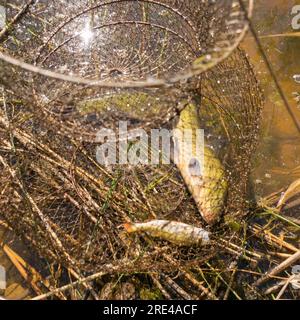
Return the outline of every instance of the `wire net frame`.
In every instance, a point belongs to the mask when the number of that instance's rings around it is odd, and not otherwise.
[[[244,11],[240,7],[239,1],[197,1],[159,0],[155,1],[147,0],[80,1],[75,3],[56,0],[50,4],[46,1],[15,1],[5,1],[7,24],[0,34],[3,45],[0,58],[8,63],[22,67],[29,72],[38,73],[44,76],[84,84],[115,87],[133,86],[144,87],[185,80],[210,68],[228,56],[238,45],[248,28]],[[253,0],[245,1],[250,16],[252,12]],[[7,34],[11,35],[7,41]]]

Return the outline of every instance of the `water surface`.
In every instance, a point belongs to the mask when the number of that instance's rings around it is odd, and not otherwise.
[[[300,136],[276,90],[275,85],[266,68],[253,38],[249,33],[242,45],[249,54],[263,88],[266,99],[263,116],[262,125],[262,135],[259,147],[254,178],[258,195],[265,195],[278,190],[286,186],[297,178],[300,178],[300,170],[295,170],[300,164]],[[275,0],[271,1],[259,0],[255,2],[254,23],[264,48],[272,63],[274,70],[287,97],[294,113],[300,122],[300,103],[298,107],[293,93],[300,92],[300,84],[296,82],[293,78],[295,74],[300,74],[300,37],[293,36],[297,31],[292,29],[292,21],[293,15],[291,14],[293,6],[299,4],[299,1]]]

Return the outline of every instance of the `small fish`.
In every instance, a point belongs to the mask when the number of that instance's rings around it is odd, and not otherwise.
[[[143,223],[128,223],[124,224],[124,228],[128,233],[132,233],[147,232],[150,236],[163,239],[175,244],[182,246],[203,245],[209,244],[210,240],[210,233],[203,229],[192,226],[182,223],[173,221],[161,220],[154,220],[149,222]]]

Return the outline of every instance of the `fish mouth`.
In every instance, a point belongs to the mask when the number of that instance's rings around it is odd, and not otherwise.
[[[218,222],[219,222],[221,218],[221,214],[219,213],[214,213],[210,211],[204,211],[203,208],[200,212],[202,217],[208,225],[214,225]]]

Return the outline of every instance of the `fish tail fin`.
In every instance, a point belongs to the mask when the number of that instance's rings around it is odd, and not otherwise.
[[[125,230],[127,231],[125,232],[132,233],[136,231],[136,230],[135,226],[131,223],[126,223],[123,225]]]

